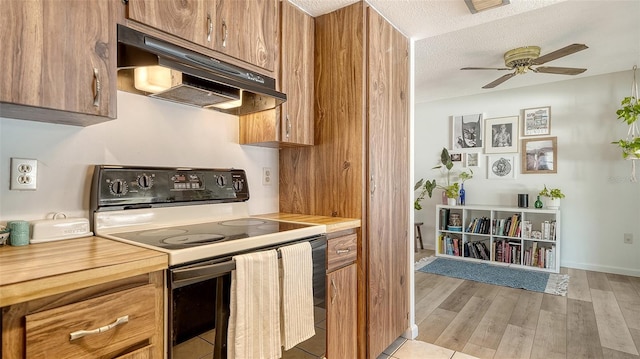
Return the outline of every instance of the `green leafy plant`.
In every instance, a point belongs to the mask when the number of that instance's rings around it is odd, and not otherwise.
[[[636,128],[636,122],[640,116],[640,103],[636,97],[632,96],[626,97],[621,101],[621,108],[616,111],[617,117],[631,127],[628,139],[621,139],[610,143],[617,144],[622,150],[622,155],[624,159],[640,159],[640,136],[638,136]]]
[[[460,190],[460,183],[463,183],[473,177],[473,171],[469,170],[469,172],[463,171],[458,175],[459,183],[456,181],[452,181],[452,177],[456,175],[452,170],[454,164],[447,149],[443,148],[440,157],[440,164],[431,169],[442,169],[446,170],[446,180],[445,184],[437,184],[436,179],[429,180],[421,179],[414,185],[414,191],[420,190],[420,192],[414,203],[414,207],[417,211],[422,209],[421,202],[427,194],[431,199],[433,192],[433,190],[437,188],[445,191],[445,195],[449,198],[457,198]]]
[[[625,97],[621,102],[621,108],[616,111],[617,116],[618,114],[618,119],[620,119],[627,123],[627,125],[631,125],[637,121],[638,117],[640,117],[640,103],[636,97],[631,96],[629,97]]]
[[[616,144],[622,149],[622,155],[624,159],[630,159],[634,158],[636,159],[640,159],[640,137],[636,137],[628,141],[622,139],[611,143]]]
[[[547,188],[545,184],[544,187],[539,193],[539,196],[543,196],[548,197],[552,199],[560,199],[565,197],[565,196],[560,189],[556,188]]]

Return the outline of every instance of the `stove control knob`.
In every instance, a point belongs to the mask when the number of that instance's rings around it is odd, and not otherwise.
[[[244,187],[244,183],[240,180],[234,180],[233,185],[233,187],[236,192],[240,192],[243,188]]]
[[[115,179],[117,180],[113,180],[109,186],[110,191],[113,195],[120,196],[125,195],[128,191],[128,186],[126,181],[121,179]]]
[[[216,182],[218,186],[223,187],[226,185],[226,180],[224,176],[219,176],[216,178]]]
[[[142,174],[137,178],[137,182],[138,186],[142,189],[150,189],[153,185],[153,180],[152,176],[146,174]]]

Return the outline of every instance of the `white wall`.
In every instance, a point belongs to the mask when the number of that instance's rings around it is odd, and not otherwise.
[[[476,171],[473,179],[465,182],[466,204],[506,205],[517,206],[517,193],[528,193],[530,208],[543,185],[561,188],[566,195],[561,204],[562,225],[561,266],[640,276],[640,183],[630,183],[631,162],[622,160],[621,153],[611,141],[626,137],[627,127],[614,115],[622,98],[631,94],[632,71],[563,81],[549,84],[418,104],[415,113],[415,180],[422,178],[440,178],[440,172],[430,169],[437,164],[442,147],[450,148],[450,116],[481,113],[487,118],[521,115],[521,109],[547,106],[551,106],[551,136],[557,136],[558,156],[557,174],[521,174],[518,157],[516,180],[487,180],[486,155],[482,155],[482,167]],[[415,221],[424,221],[423,234],[425,242],[433,247],[435,207],[440,191],[433,198],[424,200],[422,211],[415,211]],[[635,242],[631,245],[623,243],[623,233],[632,233]],[[529,74],[528,76],[556,76],[560,75]]]
[[[220,168],[232,167],[246,169],[250,188],[249,211],[254,214],[278,211],[278,185],[262,186],[262,167],[272,167],[276,179],[278,170],[278,150],[250,146],[239,146],[238,141],[238,117],[118,91],[118,119],[87,127],[79,127],[0,118],[0,222],[17,219],[41,219],[53,212],[63,212],[70,216],[89,217],[89,191],[93,164]],[[11,157],[34,158],[38,160],[37,191],[9,191],[9,170]]]

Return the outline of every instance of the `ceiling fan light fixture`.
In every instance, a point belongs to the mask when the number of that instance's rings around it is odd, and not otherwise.
[[[529,46],[525,47],[522,47],[507,51],[504,56],[505,65],[509,67],[515,68],[525,66],[527,67],[531,65],[533,60],[539,57],[541,49],[537,46]]]
[[[510,0],[464,0],[471,13],[474,14],[478,12],[505,5],[510,4]]]

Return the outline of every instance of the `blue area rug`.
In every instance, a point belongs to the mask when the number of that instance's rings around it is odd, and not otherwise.
[[[569,275],[526,270],[503,266],[476,262],[449,259],[445,258],[428,257],[416,263],[416,270],[423,272],[441,275],[485,283],[546,293],[563,296],[566,296],[569,279]]]

